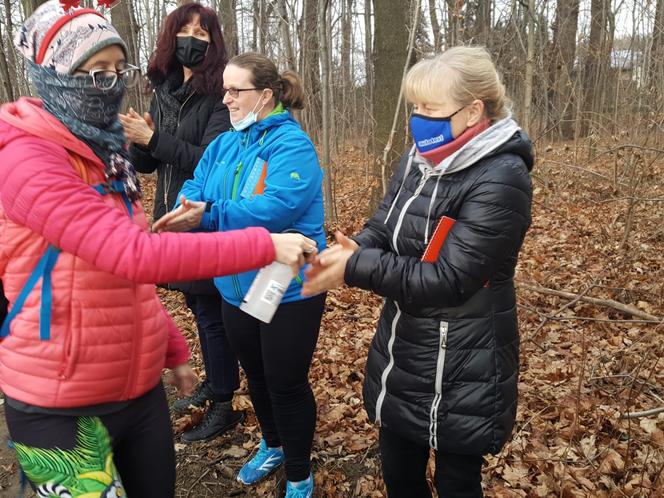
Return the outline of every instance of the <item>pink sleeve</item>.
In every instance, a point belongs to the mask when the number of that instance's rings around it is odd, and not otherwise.
[[[172,368],[185,363],[190,359],[190,350],[185,338],[167,311],[162,305],[162,309],[166,317],[168,329],[168,346],[166,355],[165,366],[167,368]]]
[[[104,203],[98,193],[82,181],[71,166],[64,148],[32,136],[14,140],[0,151],[0,200],[7,216],[13,221],[27,227],[64,251],[75,255],[104,271],[139,283],[152,283],[199,279],[238,273],[265,266],[275,259],[274,246],[268,232],[262,228],[252,228],[221,233],[149,233],[132,222],[125,213]]]

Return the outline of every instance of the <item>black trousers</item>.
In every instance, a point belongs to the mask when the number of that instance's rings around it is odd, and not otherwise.
[[[432,496],[426,481],[426,469],[429,458],[430,450],[428,446],[421,446],[406,439],[391,430],[381,427],[379,434],[379,444],[384,478],[387,490],[388,498],[431,498]],[[481,468],[484,461],[483,456],[454,454],[436,451],[435,458],[435,472],[434,481],[439,498],[482,498]]]
[[[222,317],[221,305],[222,299],[220,295],[199,295],[186,293],[185,298],[188,306],[196,318],[198,331],[207,380],[210,386],[215,401],[230,401],[235,390],[239,389],[239,369],[237,357],[229,344]]]
[[[57,485],[67,489],[93,485],[100,489],[105,487],[109,496],[116,496],[110,492],[118,483],[114,481],[114,470],[110,472],[104,457],[108,452],[108,446],[103,435],[107,433],[110,438],[113,463],[127,497],[154,498],[172,498],[175,493],[175,454],[169,413],[163,386],[159,385],[118,412],[96,417],[85,417],[27,413],[5,405],[5,414],[10,436],[15,445],[26,447],[22,454],[17,450],[19,461],[30,479],[30,470],[45,477],[42,481],[29,479],[34,489]],[[64,463],[60,467],[74,471],[62,476],[48,478],[47,466],[40,467],[34,463],[47,458],[38,456],[35,449],[47,450],[51,461]],[[99,471],[91,480],[79,476],[92,470]],[[57,447],[70,455],[63,457],[52,451]],[[74,451],[84,446],[90,458]],[[95,467],[89,468],[90,462],[96,460]],[[99,496],[108,496],[102,492]]]
[[[261,427],[263,437],[269,447],[283,446],[287,480],[300,481],[308,478],[310,471],[310,456],[316,421],[316,404],[308,379],[308,374],[317,340],[325,301],[325,294],[309,299],[280,305],[270,324],[266,324],[245,313],[235,306],[224,301],[222,311],[229,340],[247,376],[252,403]]]

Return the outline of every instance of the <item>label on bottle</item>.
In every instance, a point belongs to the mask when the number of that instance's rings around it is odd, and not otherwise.
[[[261,298],[262,301],[270,305],[278,306],[286,290],[286,286],[283,285],[279,282],[274,280],[270,280],[268,284],[266,289]]]

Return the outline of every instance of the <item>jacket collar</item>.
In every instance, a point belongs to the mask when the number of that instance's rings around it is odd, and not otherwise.
[[[0,108],[0,118],[11,125],[30,134],[60,145],[80,156],[93,162],[104,169],[103,163],[94,153],[89,146],[74,136],[61,121],[44,109],[41,100],[36,98],[22,97],[18,101],[3,104]]]
[[[242,140],[248,144],[252,144],[259,140],[272,128],[281,126],[285,124],[289,124],[300,128],[299,123],[294,119],[289,111],[279,102],[273,111],[267,116],[254,124],[247,129],[237,133],[243,134]]]

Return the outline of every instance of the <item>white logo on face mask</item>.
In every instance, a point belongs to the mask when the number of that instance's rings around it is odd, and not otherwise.
[[[446,139],[445,138],[444,134],[441,134],[437,136],[432,138],[422,140],[417,142],[418,147],[424,147],[442,142]]]
[[[260,99],[259,99],[252,110],[245,117],[240,120],[235,122],[231,120],[231,123],[235,131],[241,131],[247,128],[252,125],[258,121],[258,116],[262,110],[265,105],[265,102],[256,112],[256,108],[260,102]],[[261,93],[262,98],[263,93]]]

